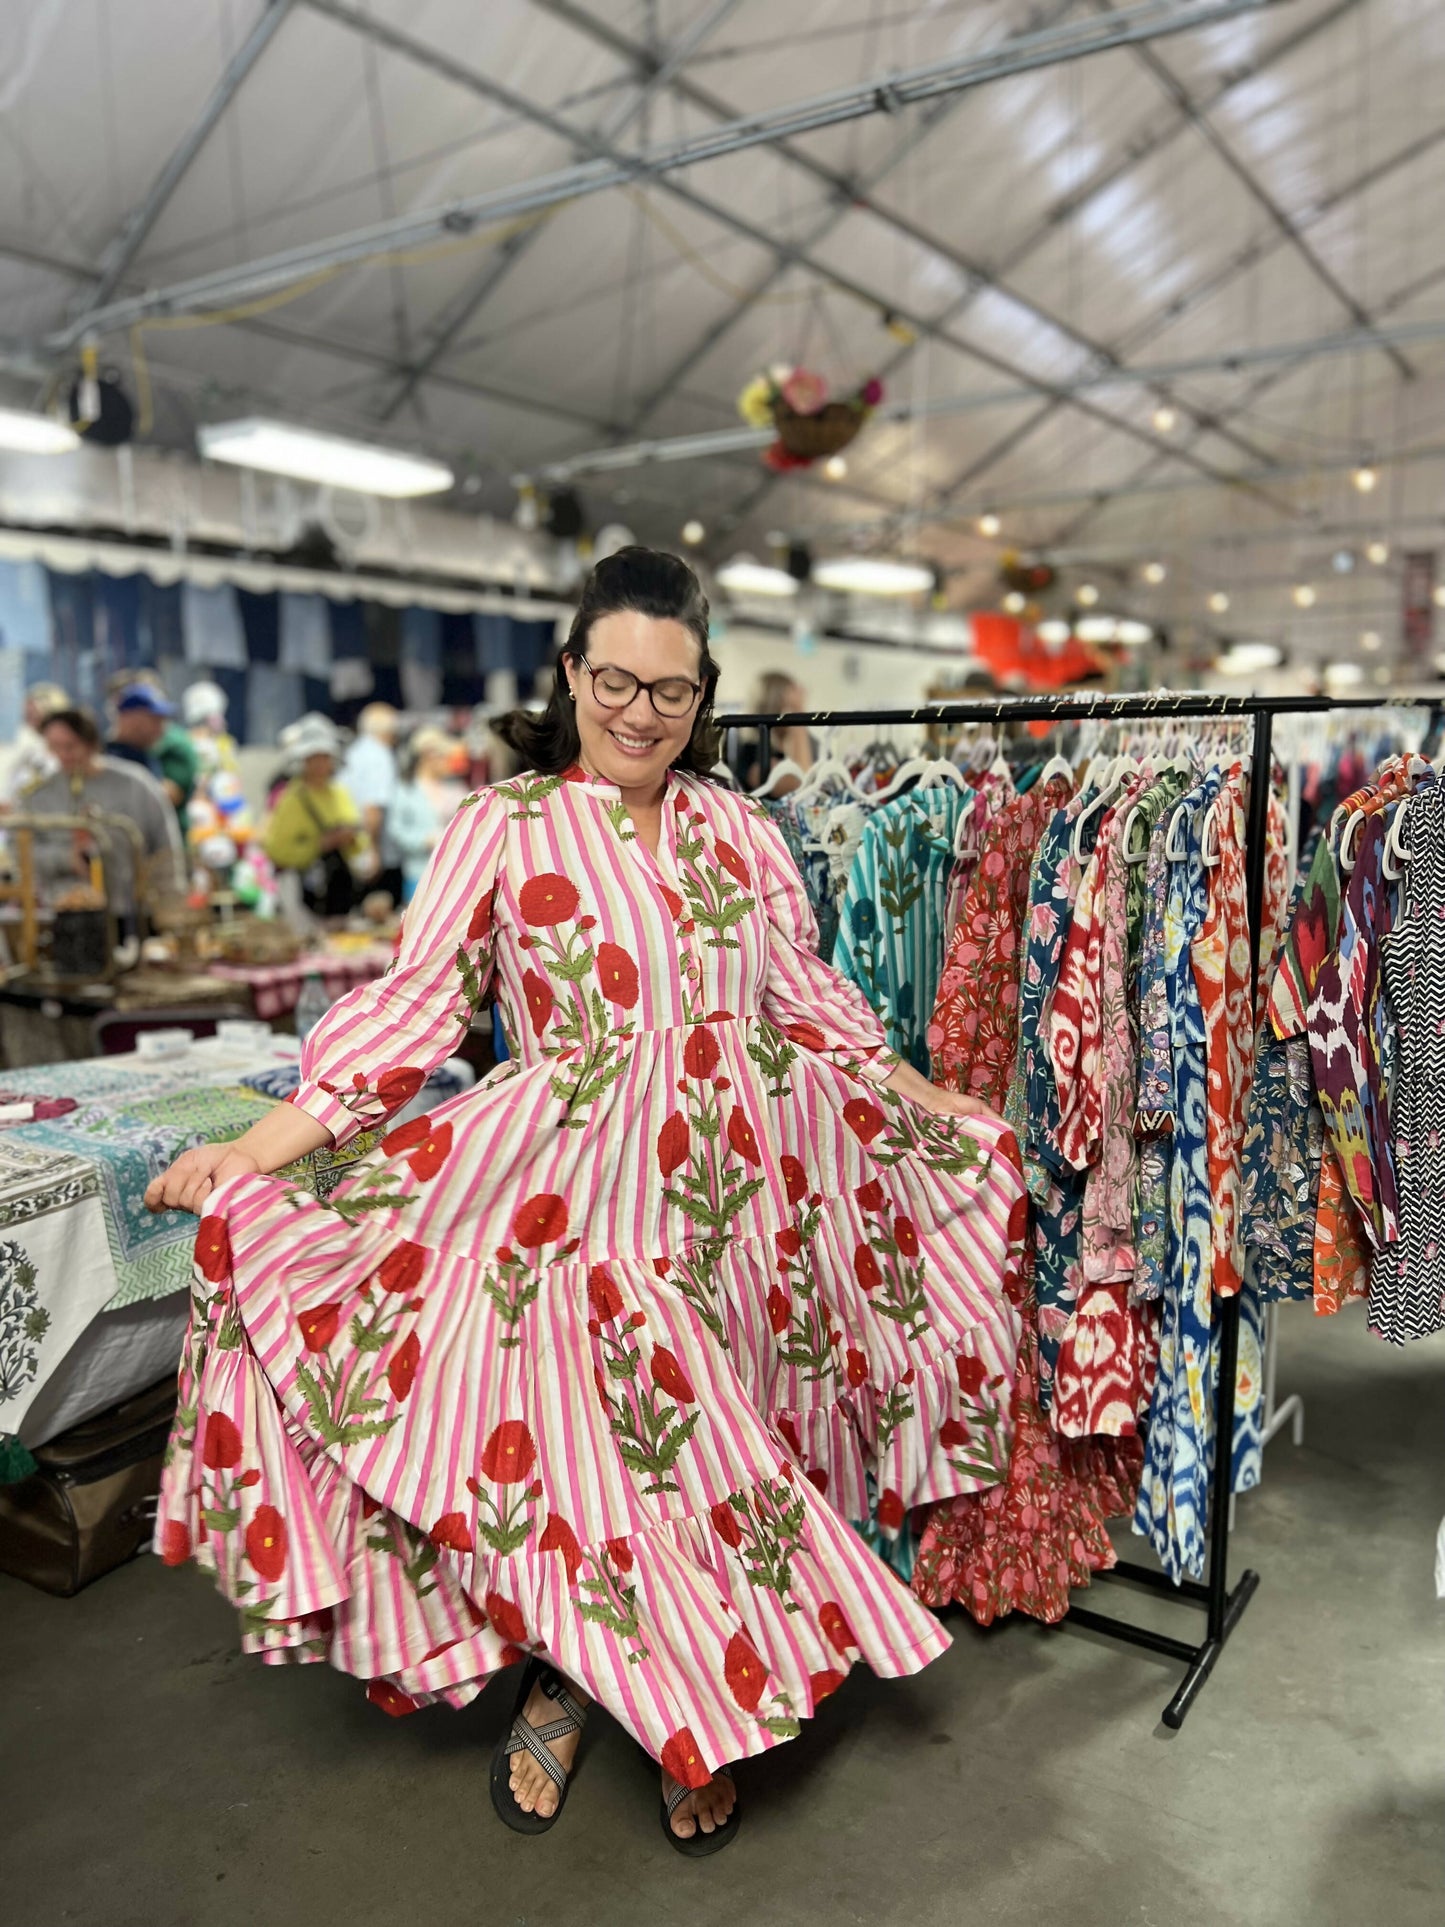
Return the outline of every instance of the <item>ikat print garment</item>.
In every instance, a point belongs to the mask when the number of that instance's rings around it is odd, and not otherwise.
[[[689,776],[669,779],[657,855],[636,836],[618,791],[575,772],[519,778],[472,799],[453,819],[411,906],[393,972],[337,1003],[307,1038],[296,1102],[343,1141],[406,1104],[494,990],[513,1057],[488,1080],[396,1130],[325,1203],[276,1178],[242,1177],[218,1187],[199,1230],[191,1328],[157,1526],[164,1560],[197,1559],[242,1613],[244,1646],[269,1661],[324,1660],[369,1682],[370,1697],[395,1714],[432,1699],[465,1704],[497,1669],[542,1649],[686,1785],[790,1737],[857,1660],[888,1676],[919,1670],[948,1637],[846,1522],[866,1516],[890,1540],[913,1508],[985,1488],[1005,1477],[1019,1316],[1006,1297],[1011,1216],[1024,1191],[1001,1126],[929,1116],[880,1087],[895,1061],[864,999],[812,954],[817,930],[779,832],[745,801]]]

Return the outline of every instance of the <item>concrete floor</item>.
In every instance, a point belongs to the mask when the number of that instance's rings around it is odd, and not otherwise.
[[[269,1669],[237,1655],[229,1611],[199,1575],[144,1558],[66,1602],[0,1578],[0,1923],[5,1927],[392,1927],[399,1921],[503,1927],[792,1927],[806,1923],[1135,1927],[1440,1927],[1445,1920],[1445,1604],[1433,1600],[1433,1545],[1445,1502],[1441,1425],[1445,1339],[1398,1353],[1366,1338],[1358,1316],[1322,1324],[1293,1308],[1287,1317],[1280,1381],[1308,1398],[1307,1445],[1272,1444],[1264,1488],[1240,1504],[1236,1565],[1260,1569],[1262,1588],[1181,1733],[1158,1724],[1178,1669],[1121,1644],[1014,1621],[985,1634],[954,1617],[955,1647],[919,1679],[889,1684],[857,1672],[801,1740],[739,1770],[746,1830],[722,1859],[689,1865],[659,1835],[655,1770],[607,1719],[594,1719],[564,1822],[540,1842],[507,1834],[487,1804],[486,1765],[514,1689],[502,1682],[460,1716],[437,1708],[395,1724],[368,1706],[358,1687],[325,1668]],[[1142,1595],[1099,1586],[1093,1602],[1111,1608]]]

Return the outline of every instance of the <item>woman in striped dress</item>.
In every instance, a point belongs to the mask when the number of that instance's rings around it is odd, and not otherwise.
[[[344,997],[307,1037],[298,1092],[234,1144],[189,1152],[152,1185],[148,1202],[201,1214],[193,1318],[156,1539],[167,1562],[199,1561],[242,1612],[244,1646],[271,1661],[323,1659],[369,1682],[370,1697],[393,1714],[436,1700],[465,1705],[497,1669],[528,1660],[513,1726],[493,1767],[493,1802],[511,1826],[539,1831],[560,1813],[582,1718],[598,1700],[661,1762],[667,1837],[683,1851],[713,1850],[736,1834],[730,1763],[791,1738],[857,1659],[890,1677],[920,1670],[948,1637],[848,1526],[870,1515],[895,1534],[910,1508],[995,1482],[1004,1470],[1018,1321],[1003,1291],[1022,1193],[1003,1124],[971,1098],[940,1092],[888,1052],[865,1000],[816,959],[808,900],[779,834],[756,809],[706,778],[716,759],[706,600],[683,562],[635,548],[600,563],[587,585],[545,714],[513,723],[533,769],[468,801],[447,829],[411,907],[391,974]],[[512,1058],[474,1089],[384,1136],[376,1153],[324,1204],[270,1173],[405,1106],[490,997],[501,1008]]]

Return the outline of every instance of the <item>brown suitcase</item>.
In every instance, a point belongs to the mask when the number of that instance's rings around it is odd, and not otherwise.
[[[34,1450],[37,1471],[16,1483],[0,1486],[0,1569],[54,1595],[69,1596],[141,1551],[152,1538],[165,1447],[176,1406],[176,1379],[171,1377],[84,1421]]]

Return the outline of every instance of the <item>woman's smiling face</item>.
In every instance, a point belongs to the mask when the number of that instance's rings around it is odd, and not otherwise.
[[[645,689],[638,687],[621,707],[608,707],[606,671],[626,672],[642,683],[699,683],[701,651],[695,636],[679,621],[650,617],[635,611],[618,611],[598,618],[588,633],[585,666],[570,656],[563,659],[574,703],[583,764],[591,774],[628,790],[660,789],[669,767],[688,745],[701,698],[690,696],[681,715],[660,714]]]

